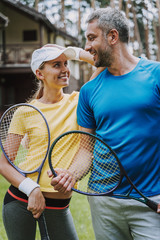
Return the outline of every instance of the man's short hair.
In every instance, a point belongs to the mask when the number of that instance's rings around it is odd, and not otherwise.
[[[112,28],[117,30],[119,34],[119,38],[121,42],[128,43],[129,41],[129,25],[128,20],[122,12],[113,8],[109,7],[105,8],[101,8],[91,13],[88,17],[86,23],[90,23],[94,21],[95,20],[97,20],[98,26],[104,33],[106,36]]]

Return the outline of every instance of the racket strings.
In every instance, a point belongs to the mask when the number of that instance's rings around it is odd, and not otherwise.
[[[96,194],[109,192],[119,184],[121,178],[120,169],[117,161],[112,151],[102,142],[93,136],[91,135],[83,134],[79,132],[72,132],[66,135],[63,135],[54,145],[51,156],[52,164],[53,168],[56,168],[56,163],[60,163],[58,167],[68,171],[72,176],[77,184],[74,186],[78,191],[85,192],[95,193]]]
[[[40,113],[35,109],[31,106],[18,106],[10,109],[4,116],[1,121],[0,126],[0,136],[2,148],[4,149],[5,153],[11,162],[17,167],[21,170],[27,172],[34,171],[38,168],[46,153],[48,141],[48,134],[46,125],[44,120]],[[39,145],[41,145],[41,151],[37,150]],[[32,161],[32,159],[36,159],[36,157],[40,161]]]

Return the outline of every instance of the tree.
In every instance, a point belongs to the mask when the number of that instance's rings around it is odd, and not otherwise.
[[[66,31],[66,26],[65,13],[65,1],[63,0],[61,0],[61,12],[60,17],[61,15],[60,21],[62,22],[63,26],[62,28],[61,26],[62,29]]]
[[[73,0],[18,0],[22,3],[37,8],[49,18],[51,22],[61,29],[78,38],[82,47],[85,43],[84,32],[85,20],[87,15],[94,9],[110,6],[116,8],[120,9],[121,11],[125,12],[130,24],[131,34],[131,38],[133,53],[138,56],[143,55],[147,56],[148,58],[160,60],[160,0],[142,0],[144,1],[135,0],[77,0],[79,1]]]
[[[155,40],[157,47],[157,60],[160,61],[160,1],[158,0],[156,0],[156,6],[158,14],[157,19],[154,17],[153,21],[153,25],[155,34]]]

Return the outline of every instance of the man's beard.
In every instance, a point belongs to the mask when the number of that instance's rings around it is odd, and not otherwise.
[[[112,49],[108,47],[109,48],[105,51],[100,49],[97,53],[98,57],[98,60],[95,62],[95,66],[98,67],[110,67],[113,62],[114,58],[112,55]]]

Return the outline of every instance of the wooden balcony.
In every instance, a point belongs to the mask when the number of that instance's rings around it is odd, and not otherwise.
[[[5,45],[5,49],[4,46],[0,45],[0,68],[5,67],[5,65],[19,65],[30,64],[31,58],[31,56],[34,50],[40,47],[40,45],[36,44],[9,44]]]

